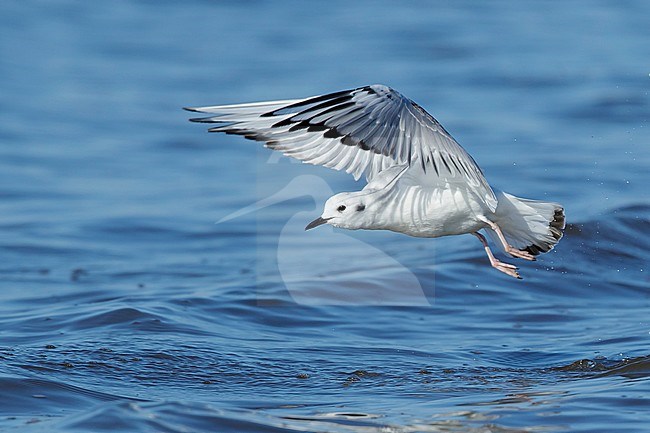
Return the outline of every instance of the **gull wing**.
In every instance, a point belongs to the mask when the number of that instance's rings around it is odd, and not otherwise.
[[[186,110],[213,115],[189,120],[217,124],[208,131],[242,135],[247,138],[265,142],[265,146],[310,164],[321,165],[350,173],[358,180],[364,174],[369,181],[379,172],[393,166],[419,164],[425,173],[424,182],[434,184],[464,184],[481,197],[492,210],[496,209],[497,201],[481,170],[473,159],[433,117],[417,104],[391,88],[378,84],[302,99],[231,105],[190,108]]]

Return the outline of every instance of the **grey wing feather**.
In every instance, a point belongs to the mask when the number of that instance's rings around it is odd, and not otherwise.
[[[395,90],[383,85],[372,85],[303,99],[194,108],[188,110],[214,115],[190,120],[218,124],[208,131],[242,135],[247,138],[265,142],[266,146],[308,163],[325,166],[350,173],[357,179],[364,175],[370,180],[379,172],[395,165],[419,164],[426,173],[424,181],[430,180],[432,184],[465,184],[481,196],[493,211],[498,203],[493,192],[475,161],[451,136],[440,123],[421,107]]]

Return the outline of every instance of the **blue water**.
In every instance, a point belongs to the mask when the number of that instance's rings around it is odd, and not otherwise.
[[[650,52],[650,3],[639,0],[579,2],[355,2],[61,1],[1,2],[0,16],[0,430],[58,432],[294,432],[521,432],[525,431],[628,432],[650,431],[650,127]],[[206,134],[202,125],[190,124],[180,107],[302,97],[372,83],[390,84],[426,108],[472,153],[493,185],[520,196],[557,201],[565,205],[569,226],[558,248],[535,263],[521,263],[522,282],[491,269],[478,242],[471,235],[429,241],[383,232],[303,231],[330,193],[362,188],[345,174],[289,161],[239,137]],[[214,223],[243,208],[236,218]]]

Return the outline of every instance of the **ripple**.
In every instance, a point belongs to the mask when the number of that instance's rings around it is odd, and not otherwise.
[[[37,416],[50,411],[55,411],[61,413],[70,413],[72,408],[83,409],[89,408],[96,404],[107,401],[124,400],[125,397],[96,391],[51,380],[0,376],[0,401],[1,413],[5,415],[11,414],[16,417],[23,416]],[[44,404],[48,406],[48,411],[43,411]]]
[[[646,378],[650,377],[650,355],[643,356],[619,360],[597,359],[584,359],[573,362],[567,365],[553,368],[554,371],[585,373],[597,373],[592,377],[621,376],[628,378]]]

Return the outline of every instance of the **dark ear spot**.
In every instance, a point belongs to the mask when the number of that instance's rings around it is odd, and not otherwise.
[[[365,205],[361,204],[359,205],[358,205],[356,209],[357,211],[361,211],[365,210]]]

